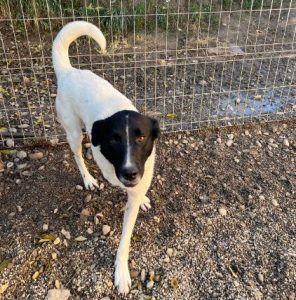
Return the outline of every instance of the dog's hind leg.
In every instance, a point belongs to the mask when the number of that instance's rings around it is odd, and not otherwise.
[[[79,118],[75,114],[71,114],[70,111],[65,109],[67,107],[63,106],[63,110],[59,109],[59,105],[57,101],[58,117],[66,132],[68,142],[72,151],[74,155],[75,160],[80,172],[84,182],[85,188],[93,190],[94,188],[98,186],[97,180],[92,177],[87,168],[84,161],[82,154],[82,142],[83,138],[81,124]]]

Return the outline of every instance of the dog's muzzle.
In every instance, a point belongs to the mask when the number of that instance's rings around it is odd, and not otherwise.
[[[137,185],[139,183],[140,179],[140,174],[138,168],[134,166],[130,166],[132,167],[127,167],[122,169],[120,173],[119,180],[127,187],[133,187]]]

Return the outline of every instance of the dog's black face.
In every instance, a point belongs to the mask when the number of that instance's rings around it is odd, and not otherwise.
[[[150,118],[133,111],[121,111],[106,119],[97,121],[93,125],[91,134],[92,136],[92,144],[95,146],[100,146],[101,153],[104,155],[107,160],[113,164],[117,177],[125,186],[130,187],[137,185],[143,175],[145,162],[152,152],[154,140],[159,136],[160,131],[158,123],[155,119]]]

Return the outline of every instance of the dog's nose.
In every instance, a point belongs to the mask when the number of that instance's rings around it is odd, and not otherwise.
[[[137,168],[135,167],[131,167],[123,169],[123,175],[124,179],[131,181],[135,179],[136,179],[137,176],[139,172]]]

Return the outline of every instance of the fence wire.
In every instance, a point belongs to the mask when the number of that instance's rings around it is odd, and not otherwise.
[[[18,0],[0,0],[0,142],[5,146],[7,139],[21,140],[64,140],[64,133],[55,117],[56,82],[51,61],[51,46],[56,33],[67,23],[74,20],[83,20],[91,22],[101,28],[108,42],[108,54],[101,54],[95,42],[88,38],[81,38],[70,47],[70,55],[73,66],[91,70],[111,83],[131,100],[141,112],[157,118],[165,131],[191,130],[203,127],[218,127],[253,122],[295,118],[296,104],[295,64],[296,2],[280,0],[205,0],[201,1],[185,0],[147,1],[125,0],[106,1]]]

